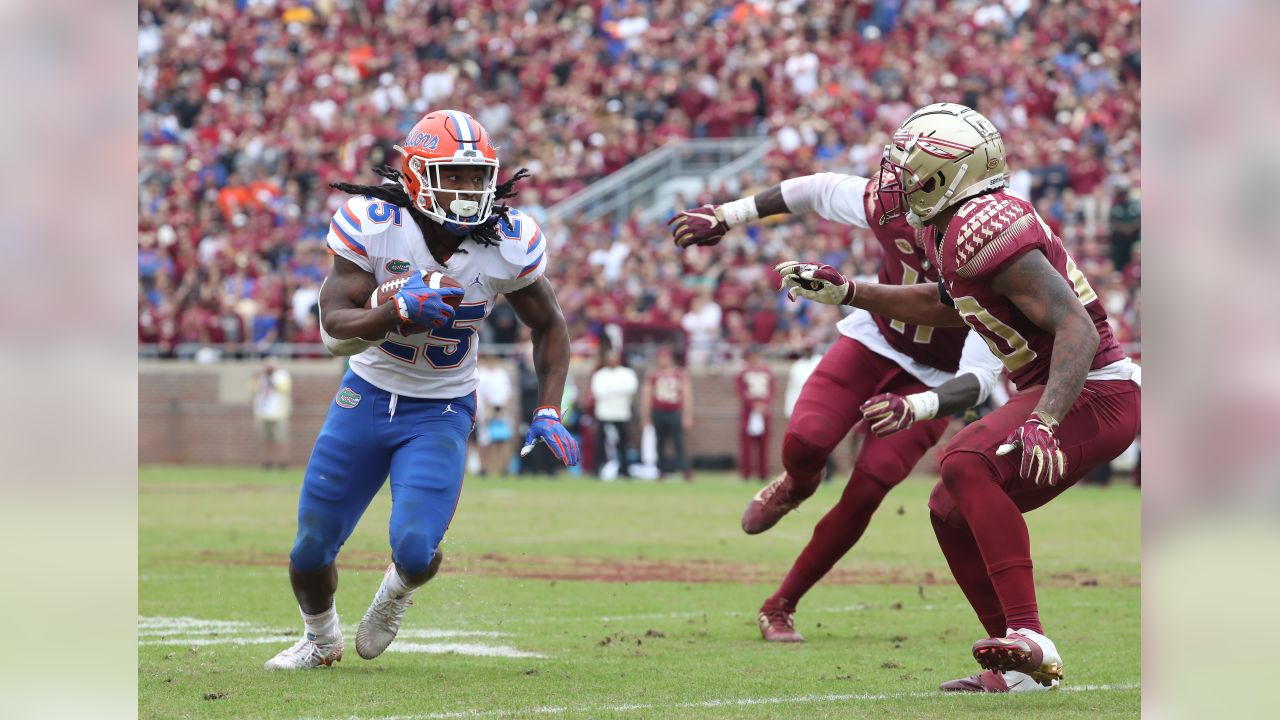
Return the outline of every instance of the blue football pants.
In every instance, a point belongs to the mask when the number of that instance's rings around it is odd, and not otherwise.
[[[474,424],[475,394],[447,400],[433,400],[396,396],[375,386],[348,370],[330,408],[307,465],[299,500],[297,537],[290,557],[293,568],[308,573],[330,565],[389,474],[393,502],[389,530],[393,561],[408,574],[420,574],[427,569],[455,512],[462,485],[467,451],[467,440]]]

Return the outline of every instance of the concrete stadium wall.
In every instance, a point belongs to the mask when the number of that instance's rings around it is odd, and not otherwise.
[[[262,446],[253,428],[251,406],[254,377],[262,365],[251,362],[204,364],[170,361],[139,361],[139,463],[148,464],[255,465],[262,461]],[[699,372],[694,373],[695,426],[687,442],[693,457],[737,457],[739,410],[734,385],[734,373]],[[281,362],[293,377],[293,411],[289,429],[291,465],[304,466],[345,367],[340,360],[328,360]],[[780,445],[786,424],[782,398],[786,380],[786,367],[775,367],[779,391],[772,411],[770,464],[774,473],[780,470]],[[572,372],[579,388],[587,388],[591,365],[574,365]],[[850,467],[848,442],[837,452],[837,464],[842,468]]]

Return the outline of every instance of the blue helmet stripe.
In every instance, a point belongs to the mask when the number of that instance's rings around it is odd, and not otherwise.
[[[476,149],[475,144],[476,139],[473,135],[470,125],[465,118],[460,112],[449,110],[449,114],[458,130],[458,136],[459,140],[463,145],[463,149],[468,149],[472,150]]]

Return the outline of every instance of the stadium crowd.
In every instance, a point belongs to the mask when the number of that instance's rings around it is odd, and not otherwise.
[[[542,222],[552,250],[552,277],[579,353],[590,355],[610,324],[638,333],[684,329],[695,365],[756,343],[795,356],[834,339],[838,308],[784,301],[770,268],[778,258],[816,258],[859,274],[874,274],[879,250],[868,232],[815,220],[790,218],[737,232],[719,250],[676,251],[662,223],[551,222],[545,209],[670,140],[685,137],[769,136],[776,148],[757,172],[676,203],[720,202],[811,171],[872,174],[890,132],[919,104],[958,101],[984,112],[1004,132],[1014,191],[1032,200],[1097,287],[1124,343],[1140,353],[1140,6],[1132,0],[919,0],[692,2],[506,0],[139,0],[139,342],[161,356],[263,353],[279,343],[319,344],[314,302],[329,263],[323,243],[329,220],[346,195],[326,187],[330,181],[370,181],[370,167],[395,159],[391,147],[428,108],[453,107],[471,111],[496,139],[507,175],[522,166],[532,171],[515,203]],[[519,326],[509,308],[499,305],[488,319],[487,344],[516,343]]]

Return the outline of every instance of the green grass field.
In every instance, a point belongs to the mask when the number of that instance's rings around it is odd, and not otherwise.
[[[738,527],[740,512],[754,489],[726,476],[701,476],[694,485],[561,480],[469,479],[446,543],[441,575],[417,593],[400,636],[384,656],[365,662],[354,651],[354,628],[376,589],[388,558],[389,495],[384,488],[343,550],[337,606],[346,632],[347,656],[333,668],[300,673],[267,673],[261,663],[297,639],[301,625],[286,574],[301,472],[157,467],[141,470],[139,490],[139,711],[142,718],[526,718],[711,718],[988,717],[993,713],[1055,717],[1138,717],[1140,696],[1140,494],[1130,487],[1074,489],[1029,517],[1043,619],[1065,658],[1066,681],[1057,692],[1010,696],[943,696],[937,683],[977,671],[968,648],[983,632],[951,578],[931,534],[926,507],[931,478],[914,476],[890,494],[860,545],[804,599],[795,620],[809,642],[789,646],[765,645],[755,628],[754,612],[778,582],[841,487],[827,484],[797,513],[763,536],[745,536]]]

